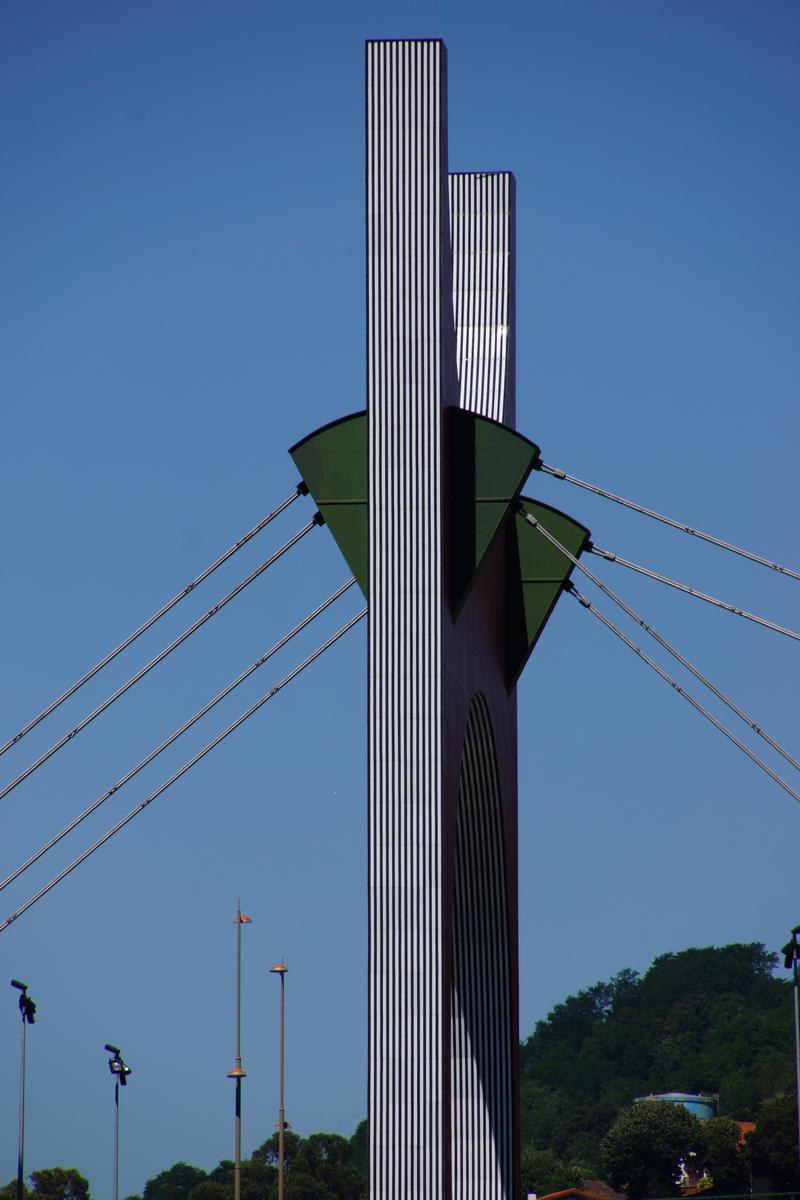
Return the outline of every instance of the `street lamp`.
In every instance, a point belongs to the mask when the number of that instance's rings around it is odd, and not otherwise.
[[[24,1192],[24,1165],[25,1099],[26,1052],[26,1028],[28,1024],[33,1024],[35,1020],[36,1005],[27,993],[27,985],[13,978],[10,985],[20,992],[18,1004],[21,1016],[20,1082],[18,1157],[17,1187],[16,1192],[17,1200],[23,1200]]]
[[[284,1102],[285,1028],[285,976],[288,969],[282,961],[271,968],[271,972],[279,975],[281,984],[280,1001],[280,1031],[279,1084],[279,1123],[278,1200],[284,1200],[285,1152],[285,1127],[286,1129]]]
[[[251,923],[251,918],[241,912],[240,903],[237,899],[237,909],[235,918],[236,932],[236,1007],[235,1030],[235,1064],[226,1077],[235,1079],[235,1151],[234,1174],[234,1200],[240,1200],[241,1188],[241,1083],[246,1074],[242,1066],[240,1040],[241,1018],[241,928],[243,923]]]
[[[104,1049],[111,1054],[108,1065],[115,1082],[114,1098],[115,1108],[114,1151],[114,1175],[113,1200],[118,1200],[119,1194],[119,1087],[127,1085],[127,1076],[132,1073],[132,1069],[123,1061],[119,1047],[106,1042]]]
[[[797,1177],[800,1182],[800,1003],[798,999],[798,991],[800,984],[798,967],[800,963],[800,924],[791,930],[791,939],[782,949],[785,968],[793,971],[795,1054],[796,1095],[798,1134],[798,1150]]]

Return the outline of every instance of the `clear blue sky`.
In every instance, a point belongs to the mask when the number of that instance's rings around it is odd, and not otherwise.
[[[286,448],[322,423],[363,406],[363,39],[372,36],[443,36],[449,48],[451,169],[512,168],[518,180],[519,427],[542,446],[546,461],[797,567],[799,92],[800,9],[793,3],[348,3],[62,3],[4,4],[0,27],[3,611],[0,733],[9,734],[287,494],[297,479]],[[254,921],[245,936],[245,1150],[267,1137],[276,1118],[277,985],[267,968],[283,954],[288,962],[288,1118],[300,1132],[353,1129],[366,1110],[365,631],[362,627],[0,939],[2,970],[28,982],[40,1009],[30,1037],[28,1166],[77,1165],[100,1198],[111,1195],[112,1089],[102,1044],[115,1040],[134,1068],[123,1111],[122,1195],[180,1158],[208,1168],[232,1153],[233,917],[237,894]],[[564,995],[667,950],[748,939],[778,947],[800,916],[796,871],[799,808],[572,601],[563,600],[520,685],[521,1018],[523,1035]],[[3,874],[102,790],[334,587],[346,572],[324,530],[301,547],[0,806]],[[798,645],[608,566],[603,576],[796,754]],[[539,476],[531,487],[590,526],[597,543],[791,626],[800,626],[800,586]],[[308,518],[304,500],[87,691],[2,760],[7,779]],[[48,862],[2,894],[3,916],[298,660],[295,649],[120,795]],[[0,1049],[0,1183],[15,1174],[17,1034],[13,993],[6,983]]]

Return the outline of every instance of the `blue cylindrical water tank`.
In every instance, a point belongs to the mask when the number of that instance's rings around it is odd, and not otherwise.
[[[695,1094],[676,1092],[654,1094],[636,1098],[635,1103],[650,1101],[659,1101],[682,1105],[701,1120],[707,1120],[716,1116],[718,1097],[714,1095],[704,1094]]]

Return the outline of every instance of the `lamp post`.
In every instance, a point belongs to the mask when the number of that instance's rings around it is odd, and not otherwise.
[[[111,1055],[108,1065],[115,1082],[114,1096],[115,1110],[114,1145],[114,1171],[113,1200],[119,1200],[119,1087],[127,1085],[127,1076],[132,1073],[132,1069],[122,1060],[120,1048],[107,1042],[104,1047]]]
[[[791,939],[782,949],[786,969],[792,969],[793,975],[795,1054],[796,1099],[797,1109],[798,1139],[797,1179],[800,1183],[800,1002],[798,998],[798,990],[800,986],[798,967],[800,960],[800,924],[791,930]]]
[[[251,923],[251,918],[241,912],[240,902],[238,899],[235,919],[236,931],[236,1005],[235,1028],[235,1064],[226,1077],[235,1079],[235,1149],[234,1172],[234,1200],[240,1200],[241,1190],[241,1083],[246,1074],[242,1067],[240,1038],[241,1026],[241,930],[242,924]]]
[[[24,1145],[25,1123],[25,1087],[26,1065],[26,1026],[35,1022],[36,1005],[27,993],[27,985],[13,978],[10,985],[19,991],[19,1006],[21,1017],[20,1076],[20,1089],[17,1186],[16,1192],[17,1200],[23,1200],[24,1192]]]
[[[280,996],[280,1040],[279,1063],[279,1121],[278,1200],[284,1200],[285,1152],[285,1132],[284,1083],[285,1051],[285,976],[288,969],[282,961],[271,968],[271,973],[279,974],[281,987]]]

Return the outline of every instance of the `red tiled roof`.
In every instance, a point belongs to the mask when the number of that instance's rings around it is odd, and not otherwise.
[[[539,1197],[539,1200],[577,1200],[627,1200],[623,1193],[616,1192],[606,1184],[598,1180],[589,1180],[585,1181],[586,1186],[581,1188],[569,1188]]]

